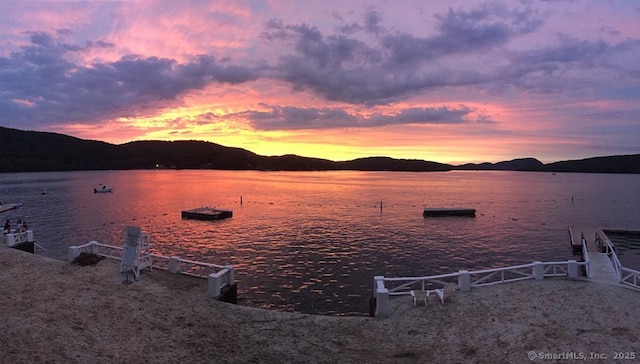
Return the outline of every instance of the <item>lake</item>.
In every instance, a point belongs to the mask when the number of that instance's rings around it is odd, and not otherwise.
[[[593,224],[606,228],[639,228],[640,221],[640,175],[520,172],[504,171],[400,172],[325,171],[321,172],[280,172],[193,170],[147,170],[143,171],[103,171],[0,174],[0,202],[23,202],[23,208],[2,214],[1,219],[24,219],[34,232],[35,240],[46,248],[50,257],[65,260],[68,246],[84,244],[92,240],[121,247],[126,225],[137,225],[150,235],[154,253],[212,263],[235,265],[239,304],[284,311],[334,315],[367,315],[374,276],[420,276],[455,272],[461,269],[478,269],[543,261],[572,259],[567,226],[574,224]],[[233,218],[211,222],[181,219],[181,210],[210,206],[233,210]],[[477,209],[477,217],[424,218],[421,213],[425,207],[468,207]],[[93,194],[100,183],[115,188],[113,193]]]

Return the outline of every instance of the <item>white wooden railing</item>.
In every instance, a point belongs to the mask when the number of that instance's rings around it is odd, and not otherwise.
[[[616,253],[612,243],[606,235],[601,235],[597,230],[595,237],[597,246],[601,249],[601,251],[607,254],[611,261],[618,281],[620,281],[621,275],[621,270],[622,266]]]
[[[390,278],[379,276],[374,276],[374,297],[376,301],[375,315],[387,315],[390,311],[389,296],[404,295],[409,295],[412,289],[428,290],[441,287],[449,283],[456,283],[456,289],[466,291],[472,288],[525,280],[541,280],[547,277],[564,277],[572,279],[578,277],[578,266],[584,266],[586,277],[591,278],[590,265],[590,259],[585,238],[582,234],[582,246],[583,262],[573,260],[550,262],[534,262],[527,264],[473,271],[462,270],[456,273],[419,277],[402,277]],[[596,231],[596,243],[601,250],[608,254],[610,258],[619,282],[636,288],[640,290],[640,272],[632,269],[623,267],[615,252],[613,245],[606,235],[601,236]],[[393,286],[388,287],[385,282]]]
[[[216,298],[220,296],[222,290],[225,286],[235,284],[235,274],[234,267],[230,265],[220,265],[184,259],[176,256],[169,257],[156,254],[151,254],[153,268],[165,270],[175,274],[181,274],[208,279],[208,285],[207,292],[210,297]],[[95,240],[83,245],[69,247],[68,256],[68,262],[73,262],[82,252],[91,253],[108,258],[118,260],[122,260],[123,247],[114,246],[98,243]]]
[[[621,283],[632,286],[636,288],[640,288],[640,271],[634,270],[629,268],[621,267],[621,271],[620,282]]]
[[[33,241],[34,247],[33,255],[42,254],[38,252],[42,252],[46,257],[48,254],[48,252],[46,248],[45,248],[41,245]]]
[[[390,311],[389,296],[409,295],[417,285],[423,290],[428,290],[436,287],[440,288],[449,283],[454,283],[457,290],[467,291],[472,288],[525,280],[541,280],[547,277],[557,277],[578,278],[578,267],[590,264],[587,257],[584,262],[578,262],[574,260],[550,262],[542,262],[536,261],[528,264],[472,271],[462,270],[456,273],[419,277],[396,277],[390,278],[379,276],[374,276],[374,294],[376,301],[375,315],[387,315]],[[393,286],[388,287],[385,282]]]
[[[4,238],[5,242],[8,247],[13,247],[14,245],[29,242],[34,242],[33,235],[33,231],[29,230],[18,232],[11,230],[14,233],[8,233],[4,234]]]
[[[584,235],[584,233],[581,234],[582,250],[582,255],[583,255],[585,271],[587,278],[591,278],[590,265],[590,259],[587,247],[587,241]]]
[[[623,284],[631,286],[640,290],[640,272],[629,268],[623,267],[615,251],[613,244],[607,236],[603,234],[602,236],[596,231],[596,242],[601,249],[608,255],[611,260],[613,266],[619,282]]]
[[[34,241],[33,234],[33,230],[27,230],[25,231],[9,233],[4,234],[4,240],[7,246],[12,247],[18,244],[27,243],[33,243],[33,254],[37,254],[40,252],[47,256],[47,249],[42,246]]]

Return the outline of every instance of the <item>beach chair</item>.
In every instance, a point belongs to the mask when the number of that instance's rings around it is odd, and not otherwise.
[[[456,287],[456,285],[452,283],[448,283],[441,289],[436,289],[435,291],[438,296],[443,304],[445,304],[445,301],[449,301],[452,300]]]
[[[427,304],[428,292],[424,290],[411,290],[410,293],[413,298],[413,303],[414,307],[416,306],[418,301],[424,301],[424,305],[427,306]]]

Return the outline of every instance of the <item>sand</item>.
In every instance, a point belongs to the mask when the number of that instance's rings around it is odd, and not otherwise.
[[[640,357],[640,333],[637,326],[640,321],[640,292],[623,287],[582,281],[554,280],[518,282],[457,292],[452,301],[444,305],[432,299],[427,306],[414,307],[409,295],[392,299],[392,314],[389,318],[353,317],[332,317],[278,312],[224,303],[206,297],[206,280],[156,270],[143,272],[140,280],[131,285],[123,285],[118,261],[104,260],[93,266],[80,266],[3,247],[0,251],[0,343],[0,363],[447,363],[460,362],[501,363],[544,362],[576,362],[570,359],[597,355],[598,362],[634,362],[639,360],[615,360],[614,356]]]

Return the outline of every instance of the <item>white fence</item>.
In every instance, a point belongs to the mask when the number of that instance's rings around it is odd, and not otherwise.
[[[578,267],[584,267],[586,277],[591,279],[590,260],[586,240],[583,234],[582,239],[582,246],[583,262],[578,262],[574,260],[551,262],[533,262],[529,264],[473,271],[462,270],[456,273],[421,277],[410,277],[388,278],[381,276],[374,276],[374,296],[376,300],[375,315],[387,315],[390,311],[389,296],[409,295],[412,289],[428,290],[438,288],[453,282],[458,290],[467,291],[472,288],[525,280],[541,280],[547,277],[555,277],[578,278]],[[601,236],[596,232],[596,243],[601,250],[608,254],[611,260],[619,282],[636,288],[640,290],[640,271],[623,267],[616,254],[613,245],[606,235]]]
[[[590,264],[590,260],[588,251],[587,246],[587,241],[584,235],[582,232],[581,236],[582,248],[582,252],[584,261],[585,273],[587,278],[591,278]]]
[[[47,250],[43,246],[39,244],[34,241],[33,232],[32,230],[25,230],[27,231],[8,233],[4,234],[4,241],[8,247],[13,247],[18,244],[27,243],[33,243],[33,254],[38,254],[38,252],[44,253],[44,255],[47,255]]]
[[[637,289],[640,289],[640,272],[629,268],[623,267],[615,251],[614,247],[609,238],[605,234],[601,235],[596,231],[596,245],[607,254],[610,258],[619,282],[623,284],[631,286]]]
[[[25,230],[27,231],[8,233],[4,234],[5,243],[8,247],[12,247],[18,244],[29,242],[34,242],[33,235],[33,230]]]
[[[151,254],[152,258],[152,267],[168,271],[175,274],[183,274],[208,279],[208,285],[207,292],[208,296],[216,298],[220,296],[222,288],[228,285],[233,285],[235,281],[235,274],[234,267],[230,265],[220,265],[189,260],[174,256],[168,257],[155,254]],[[86,244],[78,246],[70,246],[68,252],[68,262],[73,262],[82,252],[91,253],[111,259],[122,260],[123,247],[114,246],[102,244],[95,241],[92,241]]]
[[[506,267],[472,271],[462,270],[456,273],[431,276],[387,278],[380,276],[374,277],[374,293],[376,301],[375,315],[387,316],[391,311],[389,296],[409,295],[416,285],[425,291],[436,287],[440,288],[448,283],[454,283],[459,291],[467,291],[472,288],[525,280],[541,280],[547,277],[559,277],[578,278],[578,266],[588,266],[588,259],[581,263],[574,260],[553,262],[541,262],[537,261],[527,264]],[[385,283],[392,285],[389,288]]]

